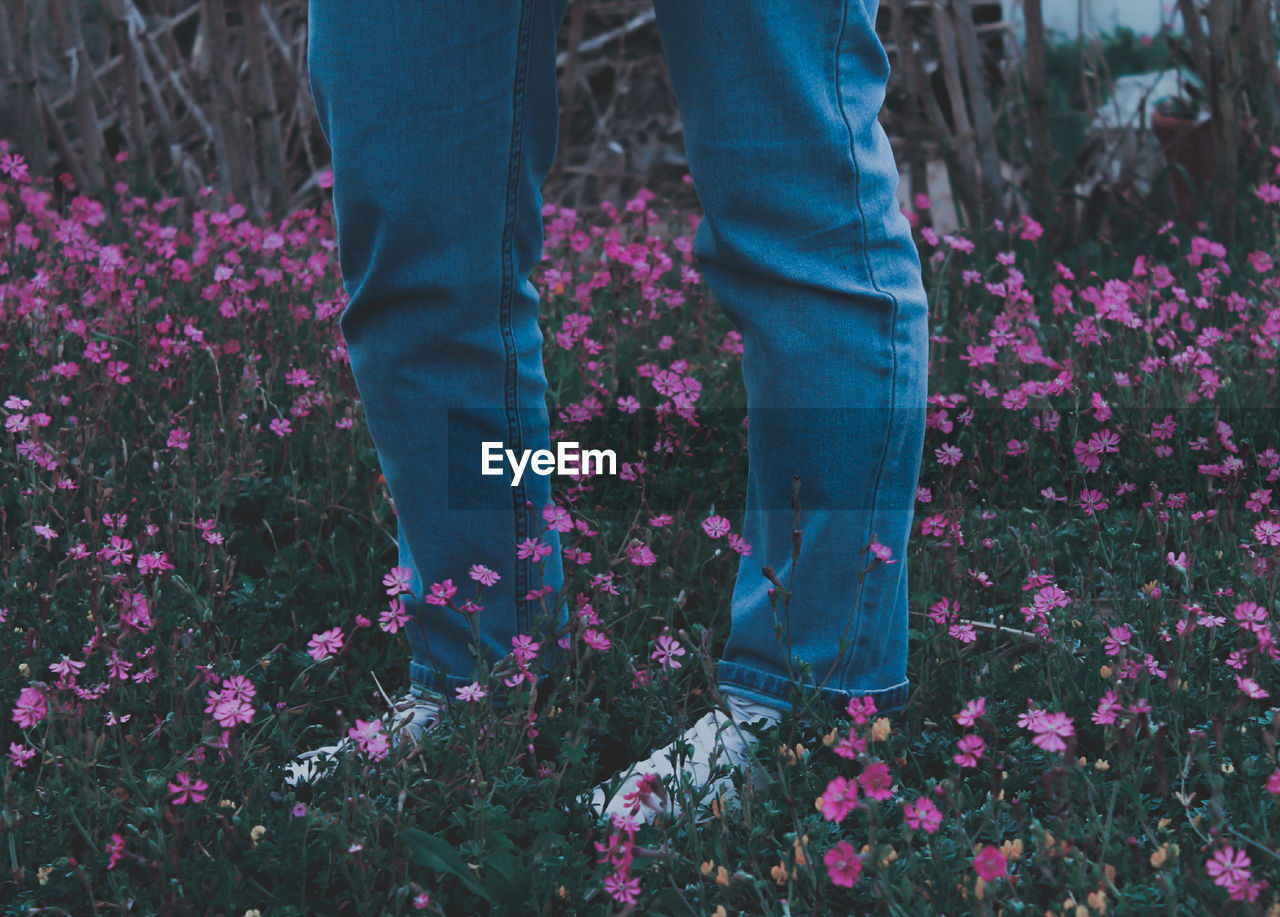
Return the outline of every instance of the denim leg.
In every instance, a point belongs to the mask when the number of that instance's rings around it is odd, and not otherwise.
[[[743,368],[748,414],[748,488],[744,535],[753,551],[741,559],[731,605],[731,630],[716,671],[719,686],[785,709],[791,708],[788,657],[810,663],[813,675],[801,682],[838,707],[854,696],[870,696],[881,711],[899,711],[907,701],[907,546],[923,449],[928,373],[927,299],[909,226],[896,203],[897,169],[879,120],[889,63],[874,29],[876,0],[656,0],[657,20],[683,122],[686,153],[704,214],[694,238],[694,253],[715,299],[744,337]],[[788,618],[778,601],[779,640],[763,571],[767,564],[793,593]],[[791,493],[794,475],[800,476],[802,548],[793,569]],[[859,587],[859,572],[870,564],[873,538],[891,550],[893,563],[878,565]]]
[[[309,82],[323,131],[332,149],[334,210],[343,283],[350,300],[339,320],[368,424],[397,514],[399,564],[410,568],[413,596],[405,596],[413,685],[447,694],[475,679],[471,629],[462,612],[423,601],[434,583],[453,580],[457,605],[476,595],[471,565],[485,565],[502,577],[483,591],[477,622],[483,655],[492,665],[510,653],[514,634],[529,633],[558,664],[557,648],[534,629],[568,621],[563,607],[550,623],[541,603],[525,597],[543,584],[559,590],[563,581],[558,535],[544,529],[541,510],[551,501],[549,477],[527,474],[517,488],[509,476],[481,476],[481,442],[494,440],[515,451],[550,448],[537,291],[527,279],[543,253],[540,187],[555,157],[557,133],[555,38],[568,0],[389,0],[373,6],[329,0],[309,0]],[[517,544],[535,538],[551,548],[541,580],[532,557],[518,557]]]

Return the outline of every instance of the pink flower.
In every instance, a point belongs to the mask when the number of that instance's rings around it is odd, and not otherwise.
[[[132,563],[133,555],[129,550],[134,546],[131,540],[121,538],[120,536],[112,535],[109,546],[105,546],[97,552],[99,558],[109,560],[112,566],[118,566],[122,563]]]
[[[911,803],[904,807],[904,818],[909,827],[916,830],[924,829],[929,835],[935,833],[941,822],[941,813],[933,802],[925,796],[921,796]]]
[[[330,630],[314,634],[308,643],[308,650],[313,659],[317,662],[336,654],[340,651],[343,645],[343,635],[341,627],[335,627]]]
[[[953,756],[953,760],[963,768],[971,768],[976,767],[979,759],[983,756],[985,749],[985,742],[982,737],[975,734],[967,734],[957,741],[959,752]]]
[[[113,833],[110,838],[106,846],[106,850],[109,855],[109,863],[106,869],[113,870],[118,860],[124,856],[125,842],[123,836],[117,833]]]
[[[250,723],[254,716],[254,710],[248,702],[240,698],[230,697],[220,697],[211,714],[223,729],[229,729],[240,723]]]
[[[590,647],[599,651],[603,651],[608,649],[612,645],[610,639],[601,631],[591,628],[587,628],[584,632],[583,639]]]
[[[1262,183],[1255,190],[1255,195],[1263,202],[1269,204],[1274,204],[1280,201],[1280,186],[1269,183]]]
[[[829,782],[821,797],[823,818],[838,823],[842,821],[857,804],[858,786],[856,782],[850,781],[843,777],[837,776]]]
[[[143,575],[175,569],[172,564],[168,561],[166,552],[151,552],[138,558],[137,568]]]
[[[539,643],[533,641],[529,635],[525,634],[518,634],[512,638],[513,654],[520,663],[527,662],[535,657],[540,647]]]
[[[969,701],[961,712],[953,716],[961,726],[973,726],[977,719],[983,715],[985,711],[985,697],[981,697],[977,699]]]
[[[248,701],[256,696],[256,688],[245,675],[229,676],[223,680],[221,693],[225,697]]]
[[[1036,745],[1049,751],[1063,751],[1067,748],[1063,738],[1074,735],[1074,727],[1070,717],[1064,713],[1044,714],[1039,723],[1028,727],[1038,733],[1032,741]]]
[[[628,877],[624,871],[607,876],[604,881],[605,890],[612,898],[620,903],[633,904],[637,901],[640,881],[638,877]]]
[[[892,780],[887,763],[879,760],[871,764],[861,773],[857,779],[862,790],[871,798],[881,801],[892,798]]]
[[[873,555],[878,558],[887,565],[890,565],[899,562],[891,559],[893,555],[891,549],[887,546],[881,543],[877,539],[872,542],[870,547]]]
[[[1093,720],[1097,725],[1104,726],[1114,724],[1117,715],[1124,710],[1124,704],[1120,702],[1119,696],[1111,689],[1098,701],[1098,708],[1093,713]]]
[[[1250,678],[1240,676],[1236,676],[1236,683],[1239,689],[1250,697],[1256,699],[1266,698],[1270,696],[1269,692],[1259,686],[1257,682]]]
[[[568,512],[563,508],[550,503],[543,511],[543,518],[551,529],[563,533],[567,533],[573,531],[573,522]]]
[[[862,869],[862,862],[853,847],[847,841],[841,841],[830,849],[824,854],[823,861],[827,867],[829,879],[833,884],[851,888],[858,882]]]
[[[403,601],[397,598],[391,600],[390,608],[381,612],[379,626],[384,632],[395,634],[406,624],[409,619]]]
[[[854,760],[859,755],[865,753],[867,745],[867,739],[857,736],[851,731],[839,739],[832,747],[833,752],[840,756],[849,760]]]
[[[292,386],[308,388],[314,386],[315,382],[304,368],[296,368],[289,370],[286,374],[286,383]]]
[[[383,726],[382,722],[377,720],[367,722],[357,718],[355,726],[348,729],[348,736],[356,743],[359,748],[373,760],[377,761],[385,758],[389,752],[390,744],[389,736],[382,732]]]
[[[456,594],[457,588],[453,583],[452,579],[447,579],[441,583],[432,583],[430,587],[430,595],[424,597],[424,603],[443,606],[448,604],[448,600]]]
[[[175,781],[168,784],[168,790],[172,796],[171,803],[175,805],[182,805],[188,802],[197,803],[203,802],[206,797],[205,791],[209,789],[209,785],[201,779],[197,778],[193,781],[185,770],[176,774]]]
[[[412,570],[406,566],[395,566],[382,578],[382,583],[386,588],[387,596],[395,596],[401,593],[411,593]]]
[[[469,574],[470,578],[486,587],[494,585],[501,578],[500,575],[486,566],[477,564],[471,567]]]
[[[859,725],[864,724],[874,715],[877,709],[874,699],[867,696],[851,698],[846,708],[848,715]]]
[[[1007,875],[1007,861],[1000,849],[989,844],[984,846],[977,856],[972,860],[972,864],[979,877],[988,882]]]
[[[279,437],[284,437],[292,432],[290,420],[277,418],[270,421],[269,428]]]
[[[702,526],[703,530],[711,538],[716,539],[721,537],[728,533],[730,526],[729,520],[716,514],[703,521]]]
[[[528,538],[518,544],[517,549],[517,557],[520,559],[526,559],[531,558],[537,561],[551,554],[553,550],[552,546],[536,539]]]
[[[625,553],[632,564],[638,566],[648,566],[653,565],[656,561],[656,556],[646,544],[637,540],[633,540],[628,546]]]
[[[36,687],[27,687],[21,691],[11,717],[21,728],[31,728],[45,718],[48,712],[46,700],[42,691]]]
[[[1242,850],[1237,851],[1230,845],[1215,852],[1206,863],[1206,870],[1218,886],[1236,885],[1247,882],[1251,879],[1251,873],[1248,868],[1251,864],[1251,858]]]
[[[658,660],[660,664],[667,668],[676,669],[682,666],[674,657],[686,654],[684,647],[677,640],[665,634],[658,637],[656,642],[659,647],[651,654],[650,658]]]
[[[9,748],[9,753],[10,759],[14,766],[20,768],[25,767],[26,763],[37,754],[36,750],[32,748],[27,748],[15,742],[11,742]]]
[[[471,702],[477,702],[488,695],[488,691],[477,682],[474,682],[468,686],[456,688],[456,694],[460,700]]]

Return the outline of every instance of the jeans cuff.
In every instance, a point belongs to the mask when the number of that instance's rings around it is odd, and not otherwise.
[[[738,663],[720,661],[716,668],[717,685],[722,690],[729,689],[748,700],[764,703],[794,713],[790,698],[793,681]],[[815,694],[841,713],[845,712],[850,700],[856,697],[869,697],[875,702],[877,714],[899,713],[905,708],[911,681],[905,680],[885,688],[858,691],[837,689],[824,686],[819,690],[813,685],[805,684],[801,686],[802,696]]]
[[[476,679],[458,676],[448,675],[442,679],[435,671],[418,663],[410,663],[410,691],[418,696],[450,706],[461,702],[457,696],[457,689],[472,684]],[[511,702],[511,691],[504,684],[500,693],[493,693],[492,700],[495,710],[503,711],[509,707]],[[546,673],[537,677],[537,687],[539,696],[545,696],[552,682],[557,676],[553,673]]]

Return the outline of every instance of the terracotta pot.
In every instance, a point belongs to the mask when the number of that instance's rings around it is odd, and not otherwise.
[[[1203,192],[1213,177],[1215,165],[1212,120],[1199,121],[1153,112],[1151,116],[1152,128],[1170,164],[1183,167],[1195,185],[1194,191],[1181,171],[1175,168],[1171,170],[1175,200],[1181,220],[1189,221],[1196,215],[1197,191]],[[1240,139],[1246,155],[1257,153],[1259,144],[1254,131],[1256,119],[1241,120]]]

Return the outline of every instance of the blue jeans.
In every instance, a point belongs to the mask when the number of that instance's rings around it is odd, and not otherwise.
[[[790,656],[813,666],[807,685],[841,708],[854,696],[870,696],[881,711],[900,711],[907,698],[907,549],[924,440],[928,365],[928,306],[913,238],[895,199],[898,177],[890,145],[877,120],[888,74],[887,56],[874,30],[875,0],[656,0],[658,27],[682,118],[686,158],[704,212],[692,248],[710,291],[742,337],[748,426],[748,491],[743,535],[753,550],[740,560],[731,609],[731,630],[715,672],[720,687],[783,709],[791,709],[786,635],[779,642],[763,569],[768,564],[793,594],[789,615]],[[502,578],[484,591],[476,623],[491,664],[510,654],[512,636],[527,632],[551,652],[548,680],[565,658],[536,627],[560,626],[569,618],[565,605],[546,615],[529,591],[563,584],[559,537],[542,529],[541,509],[552,501],[549,476],[479,476],[482,441],[497,441],[516,452],[550,448],[538,292],[528,279],[542,256],[541,186],[554,160],[557,141],[556,36],[567,0],[385,0],[377,4],[310,0],[309,79],[320,122],[331,148],[339,262],[349,302],[339,321],[371,433],[397,513],[400,563],[412,571],[410,683],[448,695],[475,679],[471,629],[459,612],[421,600],[432,583],[453,579],[459,602],[474,591],[470,565],[483,563]],[[803,549],[792,571],[792,482],[801,475]],[[540,580],[532,558],[517,557],[517,543],[539,537],[552,548]],[[892,552],[858,585],[873,538]]]

